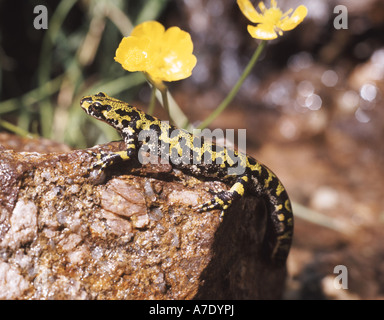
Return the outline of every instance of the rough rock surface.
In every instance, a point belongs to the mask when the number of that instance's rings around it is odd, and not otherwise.
[[[219,182],[200,180],[173,169],[170,165],[147,166],[141,167],[134,163],[109,168],[101,175],[87,174],[87,169],[95,159],[84,150],[68,151],[65,147],[49,145],[49,152],[57,151],[62,153],[22,152],[29,144],[44,145],[46,140],[24,140],[15,146],[6,142],[19,139],[0,136],[0,299],[244,299],[272,299],[281,297],[285,280],[285,267],[273,267],[264,259],[267,218],[263,202],[256,198],[249,197],[235,204],[221,222],[217,211],[198,213],[190,208],[212,197],[209,190],[228,187]],[[94,149],[117,150],[125,148],[122,143],[111,143]]]

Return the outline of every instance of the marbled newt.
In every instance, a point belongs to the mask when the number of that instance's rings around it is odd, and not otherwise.
[[[127,103],[111,97],[102,92],[95,95],[82,97],[81,107],[90,115],[111,125],[121,134],[126,146],[126,150],[117,152],[108,152],[97,154],[97,160],[89,170],[99,168],[100,171],[117,162],[126,161],[138,156],[139,147],[148,141],[138,141],[139,134],[144,130],[152,130],[157,136],[158,142],[168,144],[170,152],[175,151],[180,156],[187,152],[191,161],[182,161],[176,164],[171,162],[174,167],[187,172],[197,177],[214,178],[232,185],[229,190],[217,192],[211,200],[194,208],[201,212],[215,209],[219,209],[223,212],[228,209],[233,202],[247,192],[265,198],[276,240],[270,256],[274,262],[285,263],[291,244],[293,233],[293,216],[290,201],[286,191],[279,179],[270,169],[253,158],[242,153],[222,147],[220,148],[210,141],[201,140],[198,148],[195,142],[196,136],[184,130],[180,129],[143,112]],[[234,166],[233,156],[237,157],[245,168],[241,175],[228,174],[228,169]],[[213,161],[208,163],[203,162],[209,155]],[[176,129],[178,134],[172,134]],[[183,140],[183,147],[180,146]]]

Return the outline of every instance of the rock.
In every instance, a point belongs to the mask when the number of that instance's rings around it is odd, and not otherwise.
[[[260,299],[272,299],[281,297],[285,280],[285,266],[271,266],[266,258],[267,217],[263,201],[253,197],[248,197],[234,205],[221,222],[217,211],[198,213],[191,207],[212,197],[208,189],[229,188],[218,181],[204,181],[172,169],[171,165],[141,166],[133,162],[109,168],[99,176],[86,172],[96,159],[84,150],[64,151],[59,147],[60,153],[49,153],[25,152],[9,150],[4,143],[0,151],[0,299]],[[97,147],[92,150],[123,150],[123,143],[111,143]]]

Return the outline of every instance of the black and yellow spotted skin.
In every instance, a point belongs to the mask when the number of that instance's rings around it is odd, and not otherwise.
[[[272,261],[284,263],[289,252],[293,234],[293,216],[290,201],[286,191],[281,182],[271,170],[253,158],[241,153],[221,147],[217,147],[214,143],[202,140],[198,148],[194,142],[198,138],[186,131],[179,129],[143,112],[123,101],[111,97],[101,92],[95,95],[83,97],[81,101],[81,107],[90,115],[109,124],[119,131],[127,147],[126,151],[103,153],[97,155],[98,161],[94,163],[90,170],[97,168],[101,170],[117,162],[127,161],[138,156],[139,145],[147,143],[137,139],[142,130],[155,130],[159,141],[168,145],[170,150],[174,150],[181,157],[185,152],[190,158],[190,162],[182,161],[178,164],[171,163],[174,167],[188,172],[197,177],[215,178],[232,185],[229,190],[219,192],[209,201],[195,208],[201,212],[216,209],[220,209],[224,213],[235,200],[243,196],[247,192],[265,198],[269,208],[271,221],[276,238],[276,242],[271,254]],[[239,175],[228,175],[228,169],[240,163],[244,168],[244,172]],[[234,163],[233,156],[238,157],[238,163]],[[207,156],[211,158],[211,162],[206,162]],[[177,134],[171,134],[177,129]],[[182,148],[180,141],[184,143]]]

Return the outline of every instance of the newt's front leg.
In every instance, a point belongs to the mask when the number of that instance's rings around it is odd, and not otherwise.
[[[91,155],[96,155],[98,160],[94,163],[92,165],[87,171],[91,171],[99,167],[99,174],[106,168],[112,165],[120,162],[127,161],[137,156],[136,138],[134,130],[123,130],[122,135],[127,149],[123,151],[113,152],[103,152],[97,153],[90,151]]]
[[[127,161],[131,159],[131,151],[129,150],[123,150],[125,151],[113,152],[104,152],[96,153],[93,151],[89,151],[92,155],[96,156],[98,160],[92,164],[92,166],[88,168],[88,171],[91,171],[97,168],[99,168],[99,174],[103,171],[108,167],[116,163],[122,162],[123,161]]]

